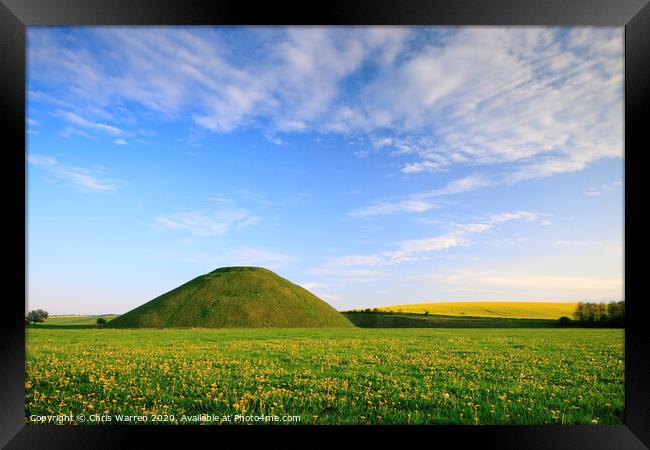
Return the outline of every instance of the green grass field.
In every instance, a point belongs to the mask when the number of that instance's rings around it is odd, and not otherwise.
[[[576,308],[577,303],[547,302],[441,302],[437,303],[429,303],[398,305],[376,308],[382,311],[387,311],[424,314],[427,310],[431,314],[453,316],[490,317],[507,318],[548,319],[558,320],[561,316],[571,317]]]
[[[624,407],[624,330],[598,329],[143,329],[57,329],[27,328],[26,419],[32,415],[81,414],[169,414],[180,424],[183,415],[209,414],[298,415],[302,424],[622,424]]]
[[[556,328],[560,327],[558,320],[544,319],[528,319],[492,317],[452,316],[428,314],[387,312],[344,312],[343,314],[356,326],[364,328]]]
[[[117,315],[62,315],[60,316],[51,316],[43,322],[27,325],[27,329],[39,329],[43,328],[48,329],[61,329],[65,330],[80,329],[87,329],[100,327],[96,322],[99,317],[104,318],[107,322],[119,316]]]
[[[29,325],[36,327],[41,327],[45,326],[49,327],[56,326],[64,326],[68,327],[79,326],[95,325],[98,318],[103,317],[107,321],[111,320],[119,316],[115,315],[100,315],[94,316],[72,315],[64,315],[60,316],[51,316],[43,322],[35,325]]]

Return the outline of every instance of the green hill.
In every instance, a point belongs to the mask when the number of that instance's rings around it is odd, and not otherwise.
[[[157,327],[251,328],[256,327],[349,327],[353,326],[347,319],[328,304],[305,289],[266,269],[253,267],[225,267],[198,277],[110,321],[106,326],[126,328]]]

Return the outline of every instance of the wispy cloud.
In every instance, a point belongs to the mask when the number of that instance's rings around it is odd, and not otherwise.
[[[558,240],[553,243],[554,246],[563,247],[570,247],[583,246],[587,245],[587,243],[583,241],[572,241],[562,240]]]
[[[83,100],[87,105],[99,106],[122,101],[134,102],[144,108],[169,118],[190,117],[198,127],[217,132],[229,132],[241,126],[264,122],[270,132],[291,132],[312,129],[330,115],[342,93],[340,82],[360,67],[371,56],[384,65],[392,62],[410,33],[409,29],[389,27],[366,30],[359,28],[259,28],[251,32],[251,39],[258,39],[258,45],[242,59],[238,50],[231,48],[219,32],[211,28],[169,28],[127,29],[103,28],[87,31],[89,41],[79,40],[73,45],[56,31],[42,28],[30,30],[29,49],[30,65],[34,77],[48,82],[56,81],[61,98]],[[68,114],[68,119],[82,126],[93,126],[87,121]],[[92,52],[84,43],[90,41],[96,46]],[[329,127],[333,131],[338,125],[333,121]],[[342,119],[340,107],[336,120]]]
[[[83,168],[62,163],[52,157],[40,154],[30,154],[26,157],[28,163],[45,171],[51,174],[57,179],[66,182],[82,191],[101,192],[111,192],[117,190],[120,184],[118,181],[108,177],[108,175],[104,170]]]
[[[441,205],[444,202],[435,198],[467,192],[491,185],[493,182],[487,177],[481,174],[473,174],[450,182],[446,185],[439,189],[407,195],[393,200],[375,201],[363,207],[348,212],[348,216],[364,216],[387,215],[402,213],[419,213],[426,212]]]
[[[561,38],[554,29],[470,29],[457,33],[442,46],[423,51],[378,79],[372,91],[383,92],[379,97],[372,97],[375,110],[391,103],[392,108],[384,108],[383,121],[396,125],[401,134],[392,138],[393,146],[400,143],[421,159],[404,165],[401,171],[408,173],[435,171],[455,165],[486,165],[505,163],[512,164],[512,182],[581,170],[596,159],[622,156],[622,35],[619,31],[577,27]],[[429,125],[433,125],[431,134],[417,132]]]
[[[498,224],[508,222],[514,220],[528,221],[529,222],[538,220],[542,216],[548,216],[548,214],[543,214],[535,213],[524,211],[519,211],[515,212],[509,212],[494,214],[489,216],[488,223],[493,224]]]
[[[440,190],[433,191],[430,195],[453,195],[468,192],[495,184],[493,180],[486,176],[481,174],[473,174],[468,176],[452,181]]]
[[[619,187],[621,187],[623,183],[621,181],[617,181],[609,184],[605,184],[598,186],[594,186],[590,187],[586,192],[585,190],[585,195],[592,197],[600,197],[603,193],[610,192]]]
[[[91,121],[74,113],[62,110],[56,110],[54,115],[61,118],[67,122],[76,126],[96,132],[112,135],[119,135],[123,134],[123,130],[114,126],[102,123]]]
[[[495,288],[501,288],[502,292],[511,293],[511,289],[543,289],[547,291],[560,290],[611,294],[622,289],[623,281],[621,277],[597,277],[550,274],[532,275],[524,271],[511,270],[497,270],[453,272],[445,274],[425,277],[425,279],[439,286],[448,285],[467,287],[481,286]]]
[[[427,200],[427,196],[415,195],[408,198],[394,201],[390,201],[374,202],[366,206],[349,212],[348,215],[353,217],[397,214],[403,212],[426,212],[438,206],[438,203]]]
[[[358,255],[349,255],[327,258],[324,267],[377,266],[427,259],[429,253],[454,247],[470,245],[470,235],[486,232],[498,225],[513,221],[536,221],[544,215],[525,211],[517,211],[495,214],[491,215],[481,222],[461,224],[454,224],[450,227],[450,231],[442,235],[426,238],[400,241],[394,244],[395,249],[372,254]]]
[[[422,39],[415,29],[404,27],[315,27],[259,28],[241,31],[249,44],[244,53],[215,28],[106,28],[82,31],[82,38],[71,40],[56,29],[30,28],[29,43],[30,77],[51,89],[49,98],[30,90],[30,100],[55,105],[54,114],[70,127],[65,134],[123,136],[136,132],[139,116],[156,116],[162,120],[191,121],[193,129],[224,133],[251,126],[261,128],[268,141],[281,144],[278,134],[300,132],[334,133],[357,137],[375,151],[408,159],[399,163],[402,172],[411,176],[460,166],[490,168],[499,165],[495,175],[469,178],[447,186],[446,194],[460,193],[497,184],[509,184],[582,170],[597,160],[623,157],[623,34],[620,29],[587,27],[569,29],[548,27],[510,28],[471,27],[421,30],[432,39]],[[403,204],[392,211],[418,211],[422,208]],[[381,205],[373,211],[381,215],[392,208]],[[136,105],[127,111],[122,104]]]
[[[222,208],[212,212],[196,211],[183,212],[155,218],[155,223],[161,227],[173,230],[185,230],[197,236],[206,236],[223,235],[231,229],[235,227],[242,228],[257,223],[261,219],[244,210]]]
[[[286,142],[284,141],[280,138],[273,134],[269,133],[265,133],[264,135],[265,139],[274,144],[279,146],[286,145]]]

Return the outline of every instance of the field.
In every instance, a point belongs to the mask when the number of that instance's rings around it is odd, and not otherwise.
[[[63,329],[27,328],[26,416],[67,414],[134,415],[157,415],[183,425],[183,415],[257,415],[300,416],[300,424],[622,424],[624,395],[624,330],[602,329],[245,329]]]
[[[410,313],[384,312],[344,312],[343,314],[356,326],[363,328],[557,328],[561,326],[558,320],[492,317],[457,316]]]
[[[45,326],[50,327],[64,327],[68,328],[75,327],[86,327],[91,325],[95,325],[98,318],[102,317],[107,321],[111,320],[118,315],[102,315],[94,316],[72,315],[62,315],[60,316],[51,316],[42,323],[30,326],[41,327]]]
[[[424,314],[426,311],[430,314],[453,316],[492,317],[506,318],[551,319],[557,320],[562,316],[571,317],[576,308],[577,303],[547,302],[451,302],[447,303],[442,302],[438,303],[430,303],[399,305],[376,308],[381,311],[387,311]]]

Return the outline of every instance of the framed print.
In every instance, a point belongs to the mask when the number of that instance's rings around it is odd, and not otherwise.
[[[357,435],[367,440],[448,439],[465,445],[501,448],[648,448],[647,335],[637,265],[631,262],[644,220],[640,155],[649,102],[650,7],[645,1],[553,2],[337,2],[315,7],[257,6],[232,2],[3,1],[0,18],[6,134],[16,139],[6,150],[8,198],[19,234],[9,280],[19,293],[8,298],[3,347],[1,441],[6,448],[128,448],[136,437],[152,442],[187,442],[187,438],[272,442],[315,438],[327,446]]]

